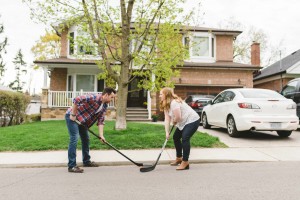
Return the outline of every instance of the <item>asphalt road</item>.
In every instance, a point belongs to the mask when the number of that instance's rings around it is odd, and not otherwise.
[[[95,168],[89,168],[82,174],[74,174],[66,172],[66,168],[14,168],[10,169],[6,168],[0,170],[0,199],[3,200],[71,200],[97,200],[101,199],[112,200],[180,200],[184,199],[189,200],[285,200],[298,200],[300,196],[300,183],[299,179],[300,175],[300,162],[250,162],[246,163],[192,164],[191,169],[187,171],[176,171],[173,167],[166,165],[158,165],[154,171],[143,173],[139,172],[139,168],[132,166],[107,166]]]
[[[250,132],[250,131],[243,134],[241,137],[237,138],[233,138],[229,136],[226,129],[219,128],[215,127],[213,127],[210,129],[205,129],[204,130],[202,126],[199,126],[198,131],[203,132],[209,133],[210,135],[215,136],[219,138],[221,142],[225,143],[227,146],[232,147],[300,147],[300,133],[299,128],[297,131],[293,131],[291,135],[287,138],[280,138],[275,131],[271,132],[272,131]]]

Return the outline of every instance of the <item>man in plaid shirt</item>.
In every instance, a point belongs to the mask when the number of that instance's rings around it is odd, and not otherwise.
[[[95,94],[78,96],[73,99],[73,106],[68,109],[66,113],[65,117],[70,138],[68,150],[68,171],[76,173],[83,173],[84,170],[80,168],[76,165],[76,151],[79,135],[82,143],[82,151],[83,167],[99,167],[95,162],[90,161],[89,148],[89,139],[88,128],[90,127],[97,121],[99,131],[99,135],[102,142],[105,142],[103,127],[104,125],[105,115],[108,104],[115,96],[116,92],[113,88],[107,87],[101,94],[93,95]],[[78,125],[75,121],[77,119],[83,125]]]

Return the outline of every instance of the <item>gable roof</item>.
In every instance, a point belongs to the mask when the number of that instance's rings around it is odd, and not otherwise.
[[[295,64],[299,62],[300,62],[300,49],[299,49],[286,57],[263,69],[260,72],[255,78],[254,76],[254,80],[258,80],[274,75],[286,72],[287,69],[291,67]]]

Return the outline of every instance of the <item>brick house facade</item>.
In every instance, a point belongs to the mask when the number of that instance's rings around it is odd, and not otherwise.
[[[228,88],[248,87],[253,88],[253,72],[260,69],[259,62],[259,44],[254,44],[254,49],[256,53],[255,64],[243,64],[233,62],[233,41],[241,32],[241,31],[196,27],[192,27],[194,37],[200,37],[205,38],[209,47],[207,56],[203,59],[200,57],[193,57],[193,53],[191,50],[191,57],[184,62],[183,66],[178,67],[180,70],[180,78],[172,78],[175,84],[174,92],[183,99],[190,94],[205,94],[216,95],[221,91]],[[78,79],[80,75],[101,73],[94,60],[79,60],[70,56],[69,40],[68,40],[71,29],[65,29],[61,34],[61,50],[60,57],[56,59],[52,59],[44,61],[35,61],[36,64],[44,68],[46,74],[49,69],[51,71],[50,86],[48,89],[46,81],[44,84],[42,103],[42,120],[55,119],[62,119],[65,111],[67,107],[59,106],[53,106],[49,101],[53,99],[52,91],[63,92],[78,91],[75,79]],[[158,93],[147,91],[139,94],[147,94],[146,100],[149,104],[148,109],[149,116],[158,109],[158,104],[159,100]],[[95,85],[94,92],[100,92],[102,86],[99,80],[94,80]],[[130,105],[136,107],[140,107],[140,103],[137,105]],[[113,109],[110,116],[114,117]]]

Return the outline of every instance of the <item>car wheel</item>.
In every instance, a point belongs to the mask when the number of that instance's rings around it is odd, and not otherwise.
[[[210,129],[211,127],[212,126],[208,124],[208,122],[206,114],[204,113],[202,116],[202,125],[204,129]]]
[[[291,135],[292,131],[277,131],[277,133],[279,136],[280,137],[289,137]]]
[[[238,130],[237,132],[235,121],[233,117],[234,116],[229,116],[228,120],[227,121],[227,130],[230,137],[238,137],[240,134]]]

